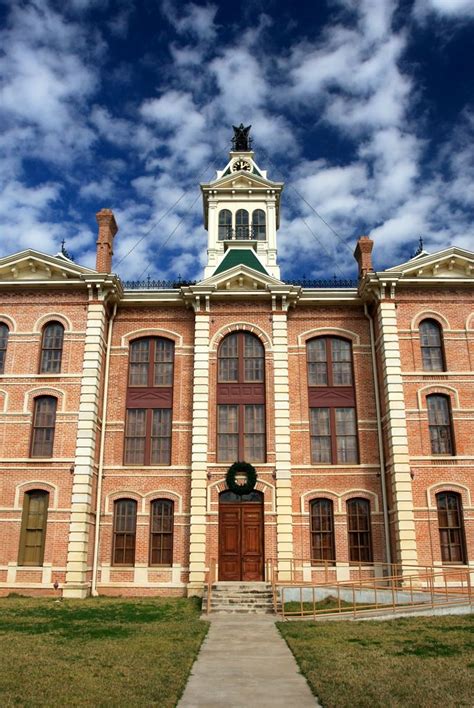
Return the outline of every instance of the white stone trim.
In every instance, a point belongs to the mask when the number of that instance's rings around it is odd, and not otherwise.
[[[183,515],[183,499],[182,495],[175,491],[161,488],[148,493],[144,497],[145,505],[150,506],[152,502],[158,499],[167,499],[171,501],[175,502],[174,515]]]
[[[463,491],[468,502],[468,504],[463,504],[463,509],[470,508],[472,507],[471,494],[469,487],[458,482],[450,481],[442,481],[429,486],[426,490],[427,502],[427,508],[430,510],[436,510],[437,506],[435,500],[436,495],[438,492],[445,491],[461,492],[461,497],[463,497]]]
[[[67,316],[61,313],[51,312],[47,314],[40,317],[35,323],[33,327],[33,333],[41,333],[45,325],[50,321],[58,321],[64,326],[65,332],[73,332],[73,327],[71,321]]]
[[[419,312],[412,318],[410,327],[411,327],[411,333],[418,332],[421,321],[427,319],[433,319],[438,322],[441,326],[443,331],[451,329],[448,321],[446,317],[442,314],[435,310],[423,310]]]
[[[417,390],[417,399],[420,412],[421,411],[427,411],[427,405],[423,406],[423,402],[426,401],[426,396],[430,394],[430,390],[433,394],[446,392],[450,399],[454,399],[454,405],[451,405],[452,410],[460,409],[459,397],[458,390],[441,382],[439,383],[433,382]]]
[[[0,322],[6,324],[9,328],[9,335],[16,332],[17,328],[17,326],[16,322],[14,318],[6,314],[2,313],[0,313]]]
[[[33,480],[28,480],[18,483],[15,487],[15,492],[13,509],[21,511],[23,507],[21,496],[25,491],[25,487],[30,487],[27,491],[37,489],[50,492],[50,504],[48,505],[48,509],[58,510],[58,486],[50,482],[43,480],[31,479]],[[29,485],[35,485],[32,487]]]
[[[466,330],[470,330],[474,331],[474,312],[467,317],[466,322]]]
[[[209,345],[209,351],[216,352],[222,340],[225,336],[234,332],[245,331],[255,334],[261,341],[266,351],[271,351],[272,347],[272,343],[269,334],[255,324],[241,321],[230,324],[223,325],[213,336],[210,340]]]
[[[130,342],[136,339],[146,337],[162,337],[167,338],[173,341],[177,347],[183,347],[183,337],[177,332],[163,328],[156,328],[150,327],[148,328],[142,328],[128,332],[121,337],[121,348],[128,348]],[[115,350],[118,347],[114,347]]]
[[[354,346],[360,346],[360,336],[352,331],[337,327],[320,327],[316,328],[313,328],[298,335],[298,346],[305,346],[308,340],[320,336],[335,336],[345,338],[350,340]]]
[[[66,392],[57,388],[45,385],[26,391],[24,395],[23,414],[33,414],[33,407],[32,400],[40,396],[45,395],[54,396],[58,401],[57,413],[65,413],[66,396]]]
[[[0,389],[0,395],[3,395],[3,409],[0,409],[0,413],[7,413],[8,407],[9,398],[9,394],[8,390]]]
[[[276,502],[275,485],[261,479],[257,479],[255,487],[256,490],[262,492],[264,495],[263,503],[270,501],[271,503],[271,513],[276,513]],[[212,511],[211,507],[212,503],[212,493],[214,489],[218,495],[222,492],[228,490],[225,478],[220,478],[208,486],[207,493],[207,513],[210,514],[217,513]],[[265,497],[265,489],[270,490],[270,494]]]

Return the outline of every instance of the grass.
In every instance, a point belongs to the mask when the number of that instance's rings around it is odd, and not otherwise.
[[[474,666],[474,615],[408,618],[379,622],[287,622],[278,624],[278,628],[293,652],[302,672],[325,708],[380,706],[425,708],[473,706]]]
[[[302,609],[305,614],[312,614],[315,607],[316,612],[338,611],[340,606],[340,612],[353,611],[353,604],[345,601],[341,600],[339,605],[337,597],[329,596],[324,599],[316,602],[314,608],[312,602],[303,601],[302,603],[299,601],[289,601],[284,603],[284,607],[285,613],[291,613],[300,614]]]
[[[200,601],[179,598],[127,599],[100,598],[91,600],[55,602],[51,599],[15,598],[0,599],[0,702],[2,706],[120,706],[143,705],[164,708],[175,706],[183,690],[192,665],[209,625],[200,620]]]

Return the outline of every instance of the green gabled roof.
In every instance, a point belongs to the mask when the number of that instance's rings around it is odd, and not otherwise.
[[[230,248],[213,274],[216,275],[232,268],[238,265],[244,265],[254,270],[267,275],[269,275],[256,256],[252,249],[234,249]]]

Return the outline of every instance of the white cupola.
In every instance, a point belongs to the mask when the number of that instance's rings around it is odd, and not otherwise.
[[[212,182],[201,185],[203,197],[204,221],[208,234],[208,257],[204,275],[204,279],[212,276],[230,250],[241,250],[243,257],[245,251],[258,259],[268,274],[280,279],[280,271],[277,261],[276,233],[279,226],[279,216],[280,196],[284,183],[270,181],[265,170],[261,170],[254,160],[254,153],[251,149],[250,126],[244,127],[242,123],[239,127],[233,126],[234,135],[228,163],[223,170],[217,172],[216,178]]]

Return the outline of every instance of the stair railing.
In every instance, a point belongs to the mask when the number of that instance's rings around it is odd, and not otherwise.
[[[215,581],[216,577],[216,560],[212,559],[210,562],[209,568],[207,576],[207,599],[206,614],[210,614],[211,605],[211,601],[212,587]]]

